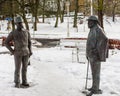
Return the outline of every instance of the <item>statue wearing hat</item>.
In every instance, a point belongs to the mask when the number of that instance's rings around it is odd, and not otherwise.
[[[96,16],[90,16],[88,19],[88,28],[90,28],[90,31],[88,35],[86,47],[86,56],[89,62],[90,62],[92,75],[92,87],[88,89],[90,91],[90,95],[91,93],[94,94],[100,94],[103,92],[100,89],[100,76],[101,66],[101,62],[105,62],[108,55],[107,53],[108,51],[107,52],[108,48],[108,39],[105,34],[104,30],[99,26],[99,22]]]
[[[15,23],[17,27],[16,29],[11,32],[10,33],[6,39],[5,41],[5,45],[11,53],[12,54],[14,55],[15,66],[15,70],[14,77],[15,87],[20,88],[20,85],[27,87],[29,87],[29,85],[27,81],[27,68],[29,60],[29,56],[32,55],[31,45],[31,41],[30,32],[29,34],[28,30],[23,29],[23,26],[21,17],[16,17],[15,19]],[[9,45],[9,41],[10,42],[13,41],[14,43],[14,48]],[[22,72],[22,83],[21,85],[20,76],[20,72]]]
[[[16,17],[15,19],[15,23],[17,23],[22,22],[22,21],[21,17]]]

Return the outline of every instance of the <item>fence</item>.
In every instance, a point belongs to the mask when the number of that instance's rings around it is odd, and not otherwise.
[[[87,38],[62,38],[60,41],[60,49],[65,48],[73,48],[72,53],[72,63],[74,60],[76,55],[76,58],[77,62],[81,63],[85,63],[87,61],[85,55],[86,57],[86,44]],[[108,44],[109,42],[109,49],[115,49],[116,49],[120,50],[120,40],[118,39],[109,39]],[[113,55],[114,51],[114,50],[112,52]]]
[[[86,54],[86,44],[87,38],[62,38],[61,40],[60,38],[60,42],[59,46],[60,44],[60,49],[65,48],[73,48],[72,53],[72,60],[73,62],[76,56],[76,58],[77,62],[84,63],[86,62],[86,56],[85,58]],[[120,40],[118,39],[109,39],[109,49],[114,49],[112,50],[116,49],[120,50]],[[6,37],[0,37],[1,45],[4,46],[4,40],[5,42]],[[13,46],[14,44],[14,42],[10,42],[10,45]]]

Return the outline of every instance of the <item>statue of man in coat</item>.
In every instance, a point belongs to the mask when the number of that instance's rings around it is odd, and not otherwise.
[[[22,72],[22,84],[23,86],[27,86],[28,87],[29,85],[27,81],[27,68],[29,60],[29,56],[32,55],[31,46],[31,41],[30,32],[29,34],[28,30],[23,29],[23,26],[21,17],[16,17],[15,22],[15,23],[17,27],[16,29],[11,32],[10,33],[6,39],[5,41],[5,45],[11,53],[12,54],[14,55],[15,67],[14,77],[15,87],[20,88],[20,72]],[[11,47],[10,43],[11,41],[14,42],[14,47]]]
[[[102,92],[100,88],[99,89],[100,85],[100,79],[101,63],[102,61],[105,62],[108,55],[108,39],[105,34],[104,30],[99,26],[99,22],[97,18],[98,17],[92,16],[91,15],[88,19],[88,28],[90,28],[90,31],[88,35],[86,46],[86,56],[90,63],[92,75],[92,87],[88,89],[92,94],[102,94]]]

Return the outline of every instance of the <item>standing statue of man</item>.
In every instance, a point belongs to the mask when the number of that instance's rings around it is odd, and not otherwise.
[[[90,31],[88,35],[86,47],[86,56],[89,61],[90,61],[92,76],[92,87],[88,89],[91,92],[89,93],[96,94],[102,94],[102,91],[99,89],[100,85],[100,77],[101,63],[102,61],[105,62],[108,55],[108,39],[105,35],[104,31],[103,30],[99,25],[99,23],[98,19],[94,16],[90,16],[88,19],[88,28],[90,28]]]
[[[30,34],[27,30],[23,29],[23,26],[21,17],[16,17],[15,22],[15,23],[17,27],[14,31],[10,32],[10,33],[6,39],[5,41],[5,45],[11,53],[12,54],[14,55],[15,66],[15,70],[14,77],[15,87],[20,88],[20,72],[22,72],[22,85],[28,87],[29,87],[29,85],[27,81],[27,68],[29,60],[29,56],[32,55],[31,46],[31,39]],[[11,41],[14,42],[14,47],[15,48],[11,47],[10,43]],[[22,70],[21,68],[22,65]]]

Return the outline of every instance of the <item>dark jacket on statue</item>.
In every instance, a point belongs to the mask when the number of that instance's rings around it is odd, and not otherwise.
[[[87,58],[92,58],[99,61],[106,61],[106,59],[108,56],[108,38],[106,37],[104,32],[102,28],[97,24],[98,25],[96,25],[92,28],[91,28],[89,33],[88,36],[86,47],[86,54]]]

